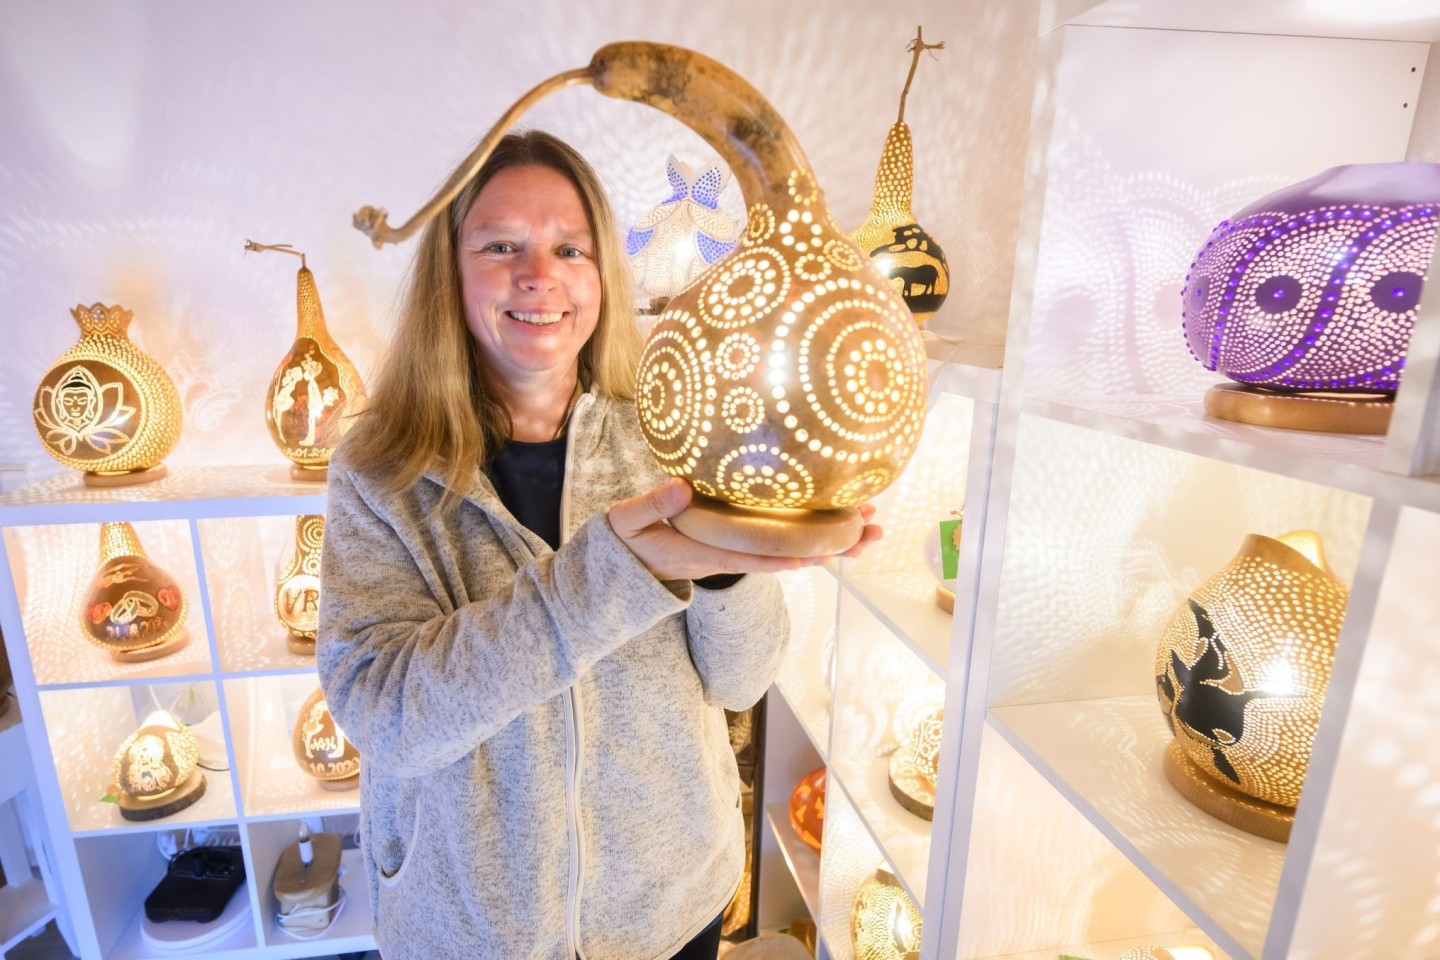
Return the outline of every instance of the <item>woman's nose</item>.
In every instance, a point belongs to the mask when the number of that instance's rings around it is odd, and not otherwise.
[[[527,290],[550,289],[556,285],[558,277],[553,259],[542,252],[528,252],[520,260],[516,278],[518,285]]]

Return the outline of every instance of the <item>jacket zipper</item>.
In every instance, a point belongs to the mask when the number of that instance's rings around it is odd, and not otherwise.
[[[583,885],[583,836],[579,813],[579,788],[581,772],[581,751],[583,729],[581,720],[579,680],[561,696],[565,707],[566,747],[566,808],[569,848],[569,872],[566,903],[566,957],[584,958],[580,948],[579,902]],[[588,393],[581,396],[571,414],[571,425],[566,434],[566,451],[560,509],[560,539],[562,544],[568,539],[573,448],[575,434],[574,421],[594,398]]]

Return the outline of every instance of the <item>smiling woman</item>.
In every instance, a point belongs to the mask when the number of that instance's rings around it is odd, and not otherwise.
[[[783,659],[788,633],[779,586],[767,573],[801,565],[800,559],[744,555],[697,543],[666,523],[690,502],[690,487],[661,473],[645,443],[632,400],[639,341],[619,234],[595,175],[579,155],[547,133],[505,136],[472,182],[426,227],[393,344],[360,423],[348,433],[331,464],[316,663],[329,708],[362,755],[362,839],[379,944],[388,960],[445,956],[715,960],[723,914],[744,872],[744,828],[724,709],[745,710],[765,692]],[[871,526],[852,554],[880,534]]]

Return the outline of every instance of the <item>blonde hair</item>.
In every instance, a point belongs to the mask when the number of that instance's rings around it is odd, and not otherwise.
[[[643,343],[635,320],[631,279],[617,225],[597,173],[577,151],[547,132],[534,130],[505,135],[471,183],[423,231],[404,296],[393,340],[370,387],[368,406],[345,440],[346,457],[356,468],[378,478],[384,487],[397,493],[412,486],[428,470],[439,467],[446,487],[441,507],[466,493],[479,471],[511,436],[512,418],[484,376],[478,345],[467,326],[456,258],[460,227],[480,191],[499,172],[510,167],[541,166],[558,171],[574,184],[587,211],[594,236],[602,297],[596,329],[578,355],[579,377],[584,387],[623,401],[634,398],[636,368]]]

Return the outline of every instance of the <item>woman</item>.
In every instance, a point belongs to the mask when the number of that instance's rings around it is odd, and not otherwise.
[[[721,914],[738,886],[744,859],[738,779],[721,708],[746,709],[764,693],[783,657],[788,627],[774,573],[803,561],[736,554],[690,541],[664,522],[690,501],[686,483],[664,479],[646,449],[630,399],[639,347],[627,273],[612,215],[595,174],[578,154],[546,133],[505,137],[475,180],[424,233],[394,344],[374,385],[369,410],[332,460],[317,663],[331,711],[362,752],[362,837],[379,943],[387,960],[456,957],[615,960],[715,956]]]

